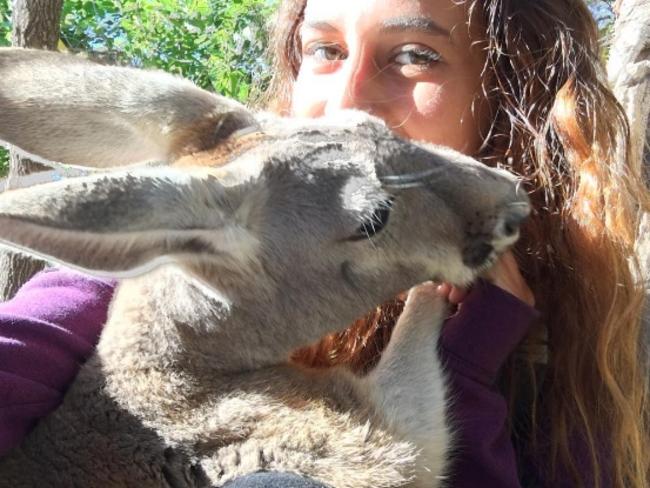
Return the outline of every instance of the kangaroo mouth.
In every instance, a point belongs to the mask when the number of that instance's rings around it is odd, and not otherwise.
[[[465,247],[462,252],[462,261],[465,266],[474,269],[480,269],[489,264],[494,254],[495,249],[491,243],[485,242],[478,242],[478,243]]]

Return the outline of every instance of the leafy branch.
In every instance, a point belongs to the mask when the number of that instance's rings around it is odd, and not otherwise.
[[[113,63],[168,71],[189,79],[201,87],[244,102],[257,90],[263,90],[268,80],[269,71],[265,56],[267,41],[267,25],[278,0],[64,0],[60,38],[61,48],[74,52],[86,52],[93,57]],[[0,46],[11,46],[11,0],[0,0]],[[0,178],[9,170],[7,152],[0,148]]]

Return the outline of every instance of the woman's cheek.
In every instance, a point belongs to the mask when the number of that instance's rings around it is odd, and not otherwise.
[[[445,104],[440,87],[432,84],[418,84],[412,88],[411,99],[401,105],[400,110],[404,121],[403,124],[405,135],[410,138],[443,145],[451,146],[453,141],[449,138],[455,134],[455,130],[449,127],[455,125],[453,121],[454,115]]]
[[[308,67],[303,66],[298,74],[298,76],[292,88],[291,107],[291,116],[312,118],[322,116],[324,112],[326,102],[322,95],[324,93],[320,85],[320,80],[312,74]]]
[[[407,135],[412,138],[450,147],[466,154],[473,154],[480,147],[479,128],[473,116],[471,107],[472,97],[471,93],[455,92],[451,90],[445,90],[445,86],[434,84],[425,84],[415,87],[413,93],[413,113],[406,127]]]

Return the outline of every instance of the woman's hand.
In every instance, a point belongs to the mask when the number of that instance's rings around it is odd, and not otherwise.
[[[512,252],[508,251],[502,255],[494,266],[486,273],[485,278],[497,286],[508,292],[532,307],[535,305],[535,298],[533,293],[521,273],[517,262]]]
[[[535,300],[532,291],[521,274],[515,258],[512,252],[508,251],[502,255],[493,267],[485,274],[484,278],[531,306],[535,306]],[[446,283],[438,285],[437,291],[440,296],[444,298],[453,305],[459,305],[466,296],[468,292],[466,288],[456,287]]]

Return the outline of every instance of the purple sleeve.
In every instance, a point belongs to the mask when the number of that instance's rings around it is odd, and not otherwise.
[[[495,380],[502,365],[526,334],[529,328],[538,315],[536,310],[505,291],[487,282],[480,281],[474,287],[456,314],[448,319],[443,329],[440,344],[442,359],[448,370],[451,395],[451,414],[456,436],[455,456],[452,466],[450,485],[455,488],[484,487],[519,487],[516,457],[507,426],[507,402],[495,386]]]
[[[40,273],[22,287],[13,299],[0,305],[0,457],[19,444],[38,419],[48,414],[58,406],[68,386],[72,382],[80,367],[93,351],[106,318],[114,286],[112,282],[80,275],[70,271],[53,269]]]

